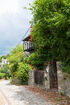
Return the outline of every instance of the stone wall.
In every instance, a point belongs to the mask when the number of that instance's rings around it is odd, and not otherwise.
[[[46,89],[50,89],[50,84],[49,77],[48,73],[49,74],[46,70],[44,73],[44,88]]]
[[[48,75],[48,72],[45,71],[41,71],[41,72],[44,72],[44,80],[43,80],[43,85],[37,84],[35,83],[34,77],[35,75],[34,75],[34,70],[31,70],[29,71],[29,80],[28,83],[30,86],[38,86],[44,89],[49,89],[51,87],[49,86],[49,75]],[[40,71],[39,72],[40,72]]]
[[[66,95],[70,97],[70,79],[67,74],[62,72],[63,71],[58,70],[58,91],[61,92],[62,92]]]
[[[70,97],[70,79],[66,73],[64,73],[60,70],[59,69],[57,75],[58,73],[58,89],[59,93],[62,92],[66,95]],[[44,78],[43,85],[42,86],[38,84],[35,84],[34,75],[34,70],[30,70],[29,73],[29,79],[28,84],[31,86],[39,86],[43,88],[44,89],[50,89],[50,85],[49,74],[49,70],[45,70],[43,71],[44,73]]]
[[[34,86],[34,71],[32,70],[29,71],[29,76],[28,85],[30,86]]]

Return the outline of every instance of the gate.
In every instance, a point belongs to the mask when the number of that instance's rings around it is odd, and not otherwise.
[[[35,84],[43,85],[44,77],[44,71],[41,71],[38,70],[34,71],[34,78]]]

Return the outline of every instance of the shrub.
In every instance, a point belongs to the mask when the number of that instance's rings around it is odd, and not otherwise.
[[[62,71],[67,73],[70,74],[70,63],[66,62],[62,62],[60,66],[59,64],[59,67]]]
[[[31,68],[29,64],[27,64],[19,63],[18,66],[19,64],[18,69],[15,75],[16,75],[16,76],[20,81],[21,83],[26,84],[28,83],[28,79],[29,75],[28,77],[28,71],[32,69]]]
[[[5,79],[8,79],[11,75],[9,68],[10,67],[6,64],[0,69],[0,73],[4,73],[5,75]]]
[[[40,70],[42,70],[44,67],[44,61],[42,59],[42,55],[37,53],[33,53],[29,56],[28,61],[28,63],[32,66]]]
[[[16,71],[17,72],[19,65],[17,65],[21,62],[23,62],[23,56],[24,58],[23,49],[23,45],[17,45],[16,48],[15,48],[10,51],[10,55],[8,57],[9,64],[9,68],[11,73],[12,79],[13,80],[15,76]]]
[[[64,96],[64,92],[61,90],[60,89],[59,94],[62,96]]]
[[[5,77],[5,73],[0,73],[0,79],[3,79]]]

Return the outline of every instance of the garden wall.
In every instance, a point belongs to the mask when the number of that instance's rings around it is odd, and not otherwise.
[[[31,86],[38,86],[44,89],[49,89],[49,77],[47,72],[46,71],[34,70],[30,70],[29,73],[29,79],[28,84]]]
[[[62,93],[70,97],[70,79],[69,75],[66,75],[68,74],[61,72],[63,71],[58,70],[58,89],[59,93],[62,92],[64,92]]]
[[[46,70],[42,71],[34,70],[30,70],[29,73],[29,79],[28,84],[31,86],[38,86],[43,88],[44,89],[50,89],[50,85],[49,74],[49,69],[48,72]],[[70,97],[70,78],[67,74],[62,72],[62,71],[58,69],[58,92],[61,93],[61,92],[66,95]],[[41,79],[41,84],[40,81],[40,77]],[[43,74],[44,77],[42,77]],[[39,77],[36,76],[38,76],[39,74]],[[41,74],[42,75],[40,75],[40,74]]]

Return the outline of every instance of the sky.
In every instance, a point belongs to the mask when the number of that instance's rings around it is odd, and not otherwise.
[[[29,3],[31,3],[32,5],[33,0],[0,0],[0,56],[3,55],[8,54],[10,49],[14,48],[23,38],[25,33],[29,27],[30,26],[29,22],[32,18],[32,16],[31,11],[24,9],[24,7],[28,7],[27,8],[29,7]]]

